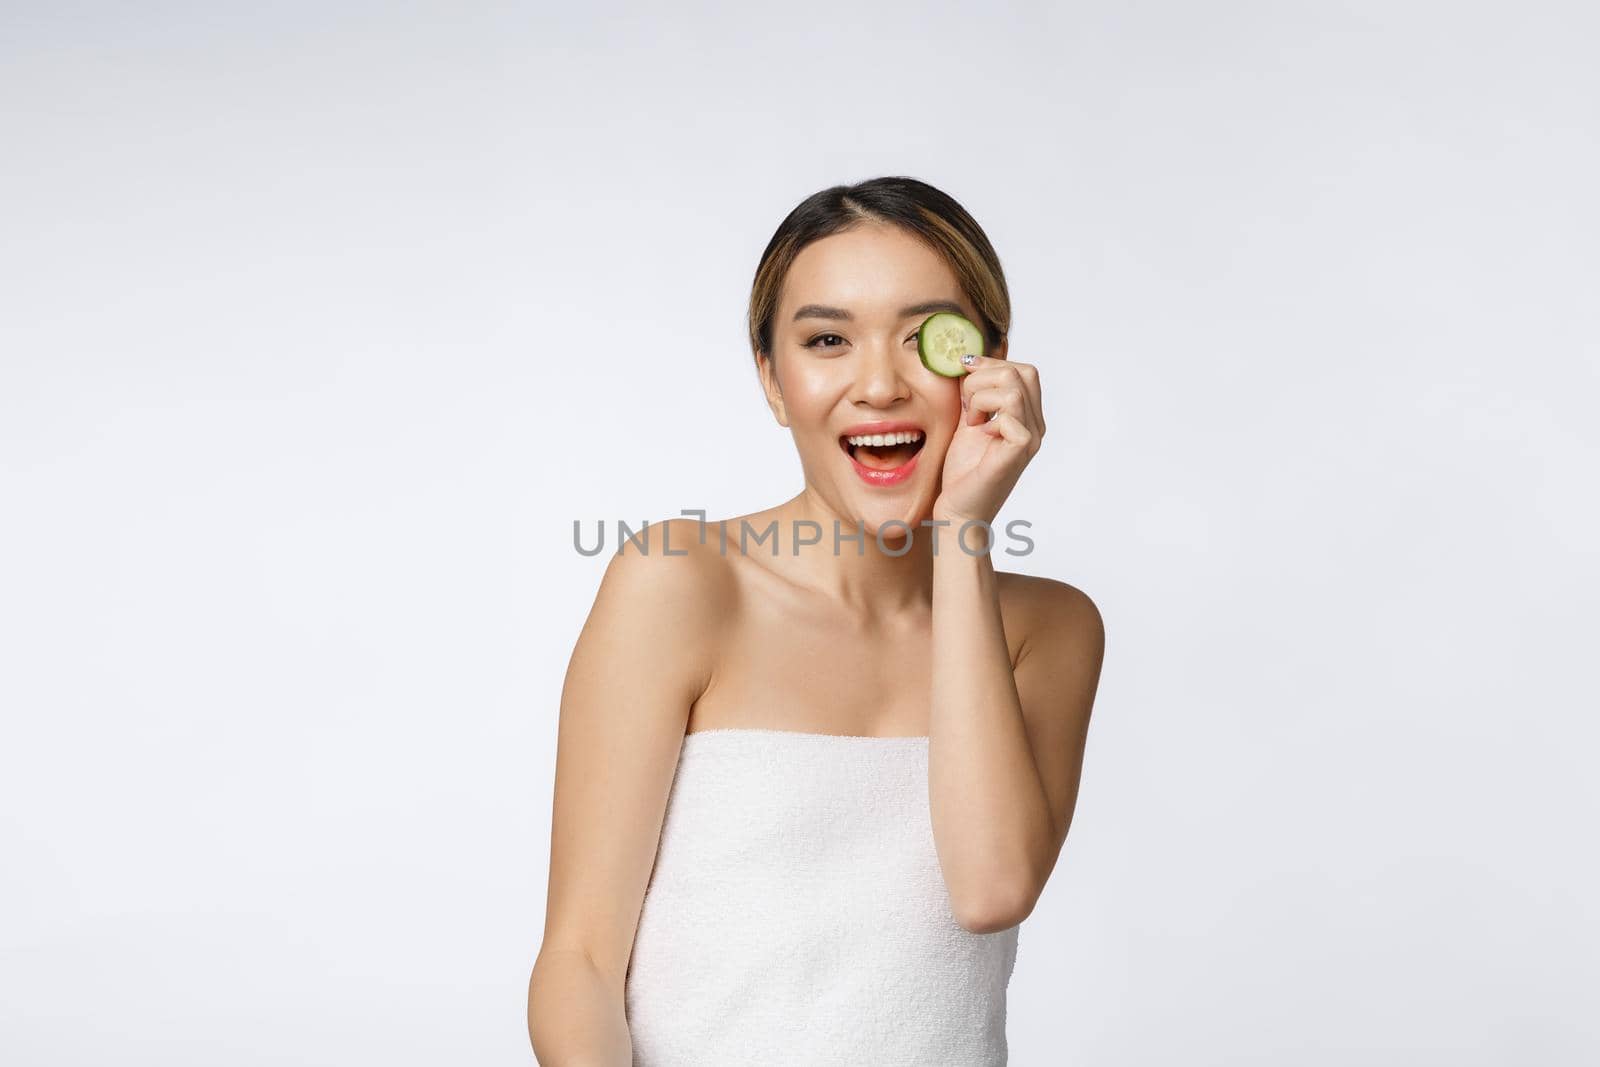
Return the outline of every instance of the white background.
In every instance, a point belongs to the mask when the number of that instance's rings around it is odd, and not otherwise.
[[[1586,1064],[1600,1059],[1596,745],[1598,218],[1597,17],[1588,5],[1159,3],[599,8],[529,4],[7,5],[1,18],[0,523],[0,1059],[13,1064],[526,1064],[525,986],[542,929],[557,702],[566,661],[605,562],[573,551],[571,522],[745,513],[800,489],[794,445],[762,403],[744,337],[745,303],[759,253],[788,209],[819,188],[889,173],[930,180],[969,207],[1000,249],[1016,305],[1011,356],[1040,366],[1051,435],[1001,516],[1034,522],[1035,554],[999,565],[1068,580],[1096,598],[1108,625],[1107,658],[1075,824],[1047,894],[1022,928],[1009,1025],[1014,1064]]]

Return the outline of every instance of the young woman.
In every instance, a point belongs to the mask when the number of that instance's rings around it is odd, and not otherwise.
[[[887,177],[815,193],[786,217],[761,257],[750,301],[749,332],[759,378],[775,420],[794,436],[805,487],[775,508],[716,523],[686,517],[652,525],[611,559],[572,657],[561,699],[546,924],[529,991],[528,1023],[535,1053],[545,1067],[717,1067],[724,1064],[989,1065],[1006,1063],[1005,1000],[1021,924],[1052,873],[1071,821],[1104,644],[1101,616],[1085,593],[1062,581],[998,571],[988,551],[1005,533],[991,524],[1045,435],[1038,370],[1007,355],[1010,303],[999,260],[982,230],[954,199],[913,178]],[[939,310],[956,311],[984,330],[988,351],[956,379],[930,371],[918,357],[917,328]]]

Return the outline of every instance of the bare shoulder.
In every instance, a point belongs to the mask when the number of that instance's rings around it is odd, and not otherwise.
[[[1098,607],[1089,595],[1077,586],[1049,577],[997,571],[1007,631],[1016,630],[1017,662],[1042,648],[1054,654],[1092,659],[1097,665],[1103,653],[1105,636],[1104,621]]]
[[[625,598],[636,608],[652,609],[674,617],[711,619],[719,617],[734,589],[726,558],[719,554],[714,540],[705,536],[706,526],[690,518],[676,518],[653,523],[623,540],[609,562],[602,583],[602,596],[608,592]]]
[[[625,540],[611,556],[595,599],[594,614],[636,640],[635,651],[647,659],[673,658],[679,670],[690,665],[708,670],[718,626],[728,615],[735,588],[728,563],[702,535],[703,527],[692,518],[671,518],[665,522],[654,523]]]

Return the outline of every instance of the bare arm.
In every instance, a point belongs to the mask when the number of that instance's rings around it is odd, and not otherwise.
[[[1023,616],[1026,636],[1013,669],[1002,620],[998,577],[988,553],[973,557],[954,546],[935,555],[933,623],[933,695],[929,757],[930,807],[941,865],[959,922],[972,932],[987,933],[1017,925],[1030,913],[1060,854],[1075,805],[1089,719],[1103,655],[1103,630],[1098,612],[1087,596],[1065,583],[1045,580],[1026,594]]]
[[[629,1067],[632,1053],[624,1007],[625,980],[645,891],[659,842],[665,807],[690,709],[709,679],[715,621],[725,616],[718,561],[697,546],[696,524],[689,519],[651,525],[644,554],[632,543],[612,559],[572,655],[561,697],[553,803],[549,879],[543,941],[529,982],[528,1027],[535,1054],[543,1067]],[[661,533],[670,524],[672,555],[663,554]]]

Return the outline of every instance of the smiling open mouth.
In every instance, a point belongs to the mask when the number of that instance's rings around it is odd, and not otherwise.
[[[919,431],[912,430],[886,434],[868,435],[846,435],[839,438],[840,447],[857,463],[872,470],[893,470],[906,464],[922,449],[926,436]]]

